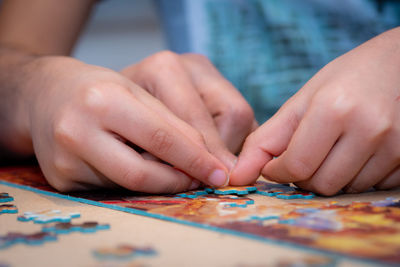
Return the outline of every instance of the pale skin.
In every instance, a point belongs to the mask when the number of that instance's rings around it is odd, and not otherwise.
[[[254,182],[260,174],[270,180],[282,183],[294,182],[300,187],[328,196],[336,194],[341,190],[348,193],[363,192],[372,187],[379,189],[388,189],[400,186],[400,28],[396,28],[378,36],[331,62],[322,69],[308,82],[268,121],[247,137],[238,161],[230,177],[231,184],[242,185]]]
[[[228,174],[234,165],[236,158],[233,154],[239,151],[246,136],[257,126],[251,108],[234,87],[224,79],[206,58],[194,54],[179,55],[166,51],[151,56],[118,72],[101,67],[86,64],[68,56],[90,12],[93,2],[88,0],[54,1],[50,0],[7,0],[2,2],[0,13],[0,149],[2,158],[21,158],[35,155],[46,178],[51,185],[61,191],[82,190],[97,187],[115,187],[120,186],[136,191],[155,193],[173,193],[197,188],[201,183],[214,186],[222,186],[228,183]]]

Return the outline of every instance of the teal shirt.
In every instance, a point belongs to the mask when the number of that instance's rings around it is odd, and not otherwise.
[[[203,0],[160,0],[159,4],[171,50],[178,52],[194,52],[204,54],[211,60],[227,79],[237,87],[253,107],[258,121],[263,122],[273,115],[283,103],[302,87],[315,73],[330,61],[375,36],[400,24],[400,1],[344,0]]]

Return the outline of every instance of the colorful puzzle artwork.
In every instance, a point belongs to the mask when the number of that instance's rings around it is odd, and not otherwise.
[[[44,232],[51,232],[57,234],[67,234],[72,232],[91,233],[98,232],[96,231],[102,230],[106,230],[110,229],[110,228],[109,224],[100,224],[96,222],[92,221],[88,221],[90,222],[86,222],[78,224],[73,224],[69,222],[61,222],[57,223],[53,226],[46,226],[42,228],[43,233]]]
[[[4,249],[14,245],[20,243],[28,245],[40,245],[46,242],[53,241],[57,240],[57,236],[51,233],[42,232],[38,232],[31,234],[26,234],[20,233],[10,232],[5,235],[0,235],[0,249]]]
[[[58,222],[67,223],[71,221],[71,219],[80,217],[80,213],[74,213],[62,214],[60,210],[44,210],[46,211],[32,212],[24,212],[24,214],[20,216],[18,216],[18,220],[24,222],[29,221],[33,221],[34,223],[43,224],[55,222]]]
[[[149,247],[140,247],[127,244],[121,244],[114,247],[104,247],[98,248],[93,252],[95,256],[101,260],[125,260],[129,259],[130,260],[134,258],[145,256],[147,257],[150,256],[154,256],[157,254],[155,250],[153,248]]]
[[[347,201],[336,202],[329,198],[323,198],[287,185],[279,185],[263,181],[259,181],[253,186],[247,188],[207,189],[194,191],[176,195],[148,195],[125,191],[99,191],[71,193],[67,195],[62,195],[49,186],[39,171],[37,167],[0,170],[0,183],[11,185],[36,192],[61,197],[72,200],[165,220],[176,222],[230,234],[238,235],[267,242],[276,241],[280,245],[289,244],[293,247],[305,248],[318,251],[333,257],[341,256],[379,263],[389,263],[396,264],[400,263],[400,191],[392,191],[392,198],[383,198],[376,201]]]

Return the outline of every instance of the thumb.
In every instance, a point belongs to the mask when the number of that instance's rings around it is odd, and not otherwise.
[[[244,185],[254,183],[260,175],[262,169],[273,157],[278,156],[285,151],[299,123],[301,115],[300,109],[297,108],[293,101],[289,101],[270,119],[247,137],[237,162],[230,175],[230,185]]]

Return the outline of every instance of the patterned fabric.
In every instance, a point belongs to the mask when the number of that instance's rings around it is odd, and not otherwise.
[[[180,47],[172,45],[171,49],[178,52],[197,52],[207,55],[217,67],[243,94],[255,110],[257,118],[261,123],[274,114],[284,102],[305,84],[316,72],[330,61],[375,36],[400,24],[400,1],[342,0],[326,1],[316,0],[182,0],[174,3],[179,3],[180,9],[174,8],[162,13],[165,22],[172,19],[182,22],[173,26],[165,24],[167,36],[170,44],[179,43]],[[165,6],[167,1],[160,1],[161,11]]]

